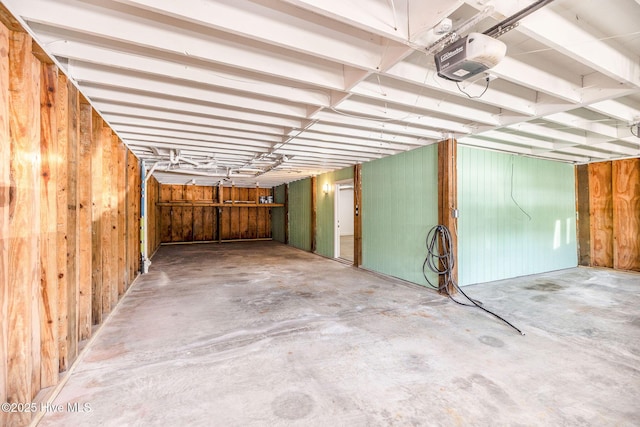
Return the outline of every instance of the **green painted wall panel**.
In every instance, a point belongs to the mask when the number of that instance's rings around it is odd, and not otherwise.
[[[425,239],[429,230],[437,224],[438,215],[437,210],[437,144],[366,163],[362,167],[362,189],[363,267],[412,282],[426,285],[422,272],[422,267],[426,253]],[[438,278],[431,273],[428,278],[435,283]]]
[[[308,251],[311,251],[311,179],[303,179],[289,184],[289,245]]]
[[[328,257],[334,257],[334,231],[335,223],[334,214],[335,192],[334,186],[336,182],[349,179],[353,179],[353,167],[349,167],[340,170],[319,175],[316,181],[316,193],[317,197],[316,214],[316,253]],[[328,194],[323,194],[323,188],[325,184],[329,184],[330,190]]]
[[[459,281],[461,285],[466,285],[573,267],[577,266],[577,250],[575,228],[575,180],[573,166],[569,164],[530,158],[461,146],[458,149],[458,206],[460,213],[458,225],[458,255]]]
[[[272,235],[272,239],[283,243],[285,242],[285,207],[276,207],[271,209],[271,217]],[[281,185],[273,188],[274,194],[274,203],[285,203],[285,185]]]

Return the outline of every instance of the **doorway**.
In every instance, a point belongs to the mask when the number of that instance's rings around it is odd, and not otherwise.
[[[354,182],[352,178],[348,180],[335,182],[335,210],[334,208],[335,228],[334,237],[335,246],[334,250],[335,258],[346,260],[352,263],[354,262]]]

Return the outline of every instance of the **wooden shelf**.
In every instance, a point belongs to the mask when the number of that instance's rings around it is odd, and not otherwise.
[[[156,206],[181,207],[242,207],[261,208],[280,207],[284,207],[284,204],[276,203],[231,203],[205,202],[195,201],[193,202],[160,202],[156,203]]]

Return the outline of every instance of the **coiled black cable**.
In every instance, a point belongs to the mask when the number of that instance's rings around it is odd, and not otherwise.
[[[428,253],[423,264],[423,274],[430,287],[444,293],[454,302],[460,305],[471,307],[476,307],[495,317],[508,325],[517,331],[522,335],[525,335],[522,331],[505,319],[493,312],[483,307],[482,303],[471,298],[459,287],[452,274],[455,263],[455,258],[452,249],[452,239],[449,229],[443,225],[437,225],[432,228],[427,235],[426,244]],[[439,277],[444,275],[444,280],[438,280],[439,285],[435,286],[427,277],[427,268],[432,272],[437,273]],[[451,295],[450,288],[456,290],[466,298],[471,304],[458,301]]]

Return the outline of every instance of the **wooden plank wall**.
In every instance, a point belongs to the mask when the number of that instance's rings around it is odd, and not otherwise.
[[[8,332],[8,311],[9,271],[9,240],[3,237],[9,235],[10,166],[10,145],[5,142],[10,140],[9,107],[10,94],[9,89],[9,30],[4,25],[0,25],[0,140],[4,142],[0,144],[0,302],[0,317],[2,321],[0,325],[0,402],[8,401],[7,392]],[[0,425],[7,425],[7,414],[0,411]]]
[[[614,246],[614,269],[640,271],[640,158],[614,161],[612,167],[612,183]]]
[[[160,185],[154,177],[150,177],[147,184],[146,203],[145,211],[147,216],[148,237],[149,241],[148,249],[149,251],[148,256],[150,259],[160,245],[161,241],[160,224],[160,220],[161,208],[157,204],[160,199]]]
[[[575,172],[576,176],[576,210],[578,215],[577,226],[578,260],[579,265],[587,266],[591,265],[590,232],[589,194],[589,180],[588,176],[589,172],[587,164],[576,166]]]
[[[160,185],[157,193],[160,206],[156,212],[158,216],[154,226],[159,239],[161,243],[211,241],[244,240],[271,238],[271,214],[269,206],[261,206],[259,200],[261,196],[272,196],[272,189],[261,188],[212,187],[191,185]]]
[[[586,188],[578,193],[579,218],[578,223],[580,247],[585,246],[589,248],[589,256],[580,255],[580,265],[586,265],[636,271],[640,271],[640,158],[593,163],[587,166],[587,174],[580,165],[577,170],[578,188]],[[585,230],[588,223],[588,232]]]
[[[10,403],[29,403],[44,388],[55,386],[77,357],[81,341],[90,338],[94,325],[101,323],[136,276],[139,269],[140,171],[138,161],[105,124],[70,81],[42,52],[29,36],[5,10],[0,15],[0,131],[3,141],[0,150],[0,401]],[[24,426],[30,423],[32,414],[0,412],[0,426]],[[103,170],[115,172],[103,174]]]

